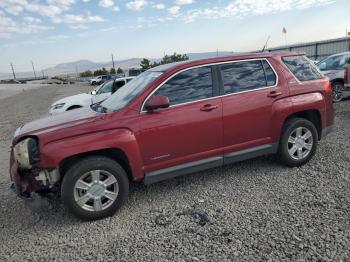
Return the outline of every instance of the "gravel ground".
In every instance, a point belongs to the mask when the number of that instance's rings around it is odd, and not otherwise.
[[[309,164],[300,168],[286,168],[276,163],[274,157],[264,157],[171,180],[148,186],[140,184],[132,185],[128,202],[114,217],[94,222],[82,222],[72,216],[59,204],[39,212],[34,212],[10,191],[8,172],[9,148],[13,131],[20,124],[44,115],[52,101],[60,97],[90,89],[84,86],[74,87],[53,86],[25,92],[0,101],[0,208],[0,261],[196,261],[346,261],[350,261],[350,177],[349,173],[350,143],[350,101],[345,101],[335,106],[337,114],[335,132],[320,143],[317,154]]]

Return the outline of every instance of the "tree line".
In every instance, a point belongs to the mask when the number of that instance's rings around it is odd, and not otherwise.
[[[88,70],[84,72],[80,73],[80,77],[89,77],[102,75],[117,74],[123,74],[124,72],[122,68],[118,67],[118,69],[112,68],[108,71],[107,69],[103,67],[102,69],[98,69],[94,71]]]
[[[149,59],[143,58],[143,59],[140,64],[140,66],[143,70],[147,70],[154,67],[165,64],[189,60],[189,57],[185,54],[179,54],[175,53],[171,55],[166,55],[162,58],[160,62],[155,62],[154,60],[153,64]],[[115,68],[111,68],[109,72],[104,66],[102,69],[99,69],[94,71],[88,70],[84,72],[80,73],[80,77],[89,77],[102,75],[115,74],[120,74],[124,73],[123,69],[119,67],[116,71]]]
[[[148,59],[144,58],[143,59],[140,64],[140,67],[145,70],[161,65],[170,63],[184,61],[189,60],[189,57],[185,54],[178,54],[175,52],[174,54],[170,55],[166,55],[162,58],[160,62],[156,62],[150,63],[152,62]]]

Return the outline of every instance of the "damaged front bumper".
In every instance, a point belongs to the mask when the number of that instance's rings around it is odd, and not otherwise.
[[[58,169],[42,169],[34,167],[30,169],[21,169],[16,161],[11,156],[10,167],[10,174],[11,180],[13,184],[11,187],[18,195],[25,198],[31,198],[31,193],[35,192],[39,192],[48,190],[52,190],[55,185],[60,181],[60,175]]]

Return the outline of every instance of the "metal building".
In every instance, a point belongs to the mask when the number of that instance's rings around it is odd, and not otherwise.
[[[267,49],[270,51],[294,51],[305,52],[306,56],[307,56],[311,59],[316,60],[320,60],[330,55],[343,52],[350,51],[350,37],[342,37],[344,38],[339,38],[321,41],[312,42],[308,43],[297,44],[272,48]]]

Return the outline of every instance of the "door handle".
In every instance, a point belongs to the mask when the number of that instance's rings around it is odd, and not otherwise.
[[[205,105],[199,110],[204,111],[211,111],[218,108],[219,107],[214,105],[208,104]]]
[[[272,91],[266,96],[273,98],[277,97],[283,94],[281,93],[283,92],[277,91]]]

